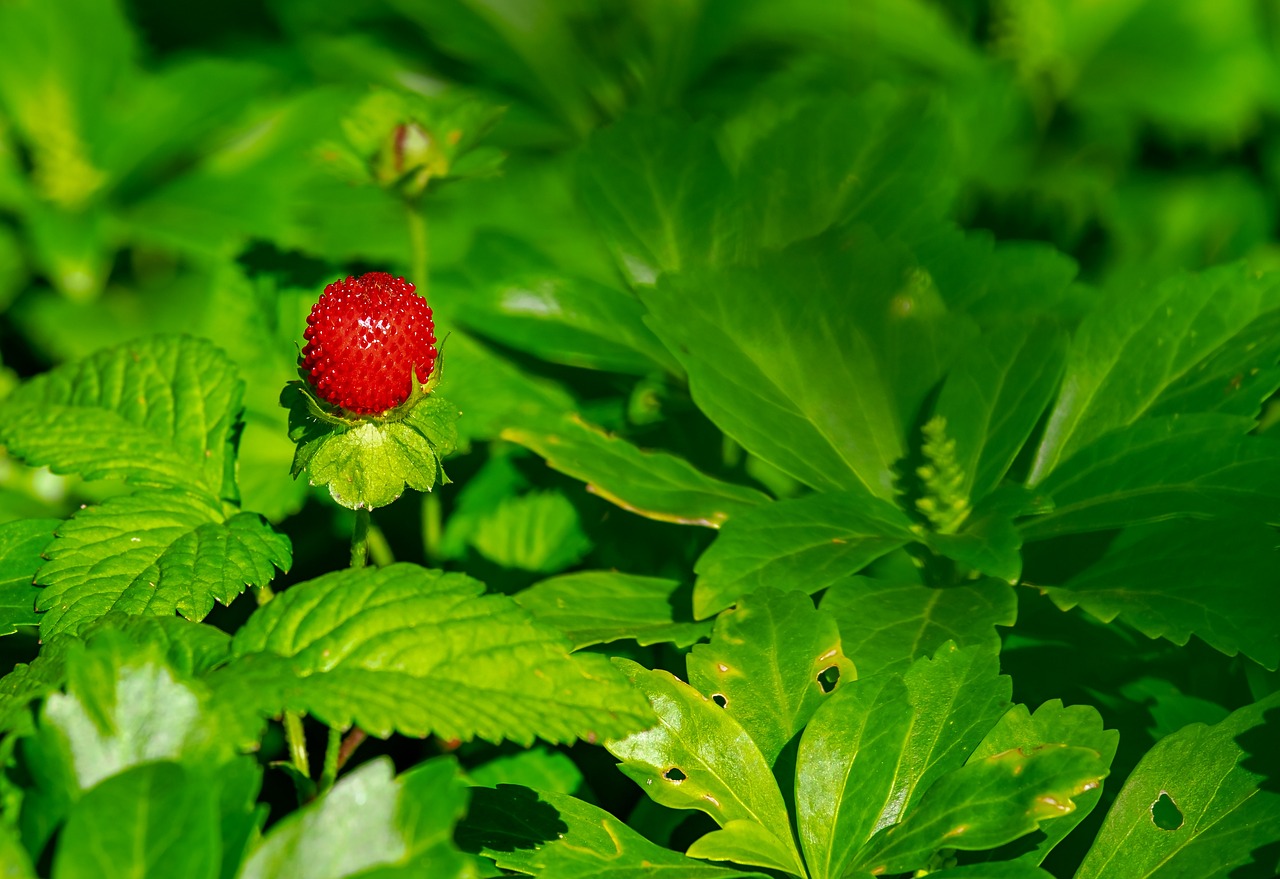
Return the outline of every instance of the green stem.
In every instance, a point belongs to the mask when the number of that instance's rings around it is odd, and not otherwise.
[[[283,718],[285,730],[293,765],[303,777],[310,778],[310,768],[301,713],[286,711]]]
[[[367,563],[369,547],[370,513],[368,509],[359,509],[355,511],[356,515],[351,545],[350,566],[356,569],[364,568]]]
[[[254,587],[254,593],[258,606],[264,605],[274,598],[274,591],[266,584],[262,584]]]
[[[319,793],[322,794],[330,789],[334,784],[339,767],[339,755],[342,742],[342,734],[335,728],[329,727],[324,762],[319,785]]]
[[[411,275],[409,279],[416,287],[419,294],[426,297],[428,287],[428,235],[426,217],[419,201],[406,202],[406,209],[411,252]]]
[[[368,553],[376,567],[385,567],[395,563],[394,555],[388,542],[380,528],[376,524],[371,523],[368,530],[367,539]]]
[[[431,492],[423,493],[422,510],[422,537],[425,555],[429,565],[438,566],[442,560],[441,551],[442,525],[442,506],[438,495]]]

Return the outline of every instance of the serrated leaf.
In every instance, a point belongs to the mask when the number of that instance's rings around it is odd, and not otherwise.
[[[46,551],[49,560],[40,570],[37,582],[45,588],[39,598],[43,636],[75,631],[110,611],[161,616],[177,612],[198,622],[212,610],[215,600],[227,605],[248,586],[268,584],[277,569],[287,570],[292,560],[289,539],[273,531],[256,513],[238,513],[227,519],[221,506],[209,498],[177,489],[144,489],[132,494],[113,497],[99,506],[86,509],[64,524]]]
[[[587,483],[588,490],[630,511],[656,520],[717,528],[730,518],[767,501],[767,496],[751,488],[726,482],[705,475],[683,459],[667,453],[642,450],[623,439],[609,435],[574,415],[562,419],[506,428],[501,433],[502,438],[523,445],[547,459],[548,465]]]
[[[1162,637],[1181,645],[1194,635],[1230,657],[1242,652],[1272,671],[1280,665],[1280,633],[1274,623],[1280,616],[1280,592],[1276,588],[1277,538],[1273,528],[1250,521],[1227,520],[1212,522],[1172,522],[1127,529],[1111,545],[1103,557],[1060,587],[1041,587],[1061,609],[1079,607],[1106,623],[1118,618],[1152,638]]]
[[[711,622],[695,622],[688,616],[687,597],[681,598],[678,581],[626,574],[614,571],[582,571],[551,578],[537,583],[514,596],[515,601],[537,619],[563,632],[576,650],[591,645],[633,638],[640,646],[669,642],[684,648],[710,632]]]
[[[1053,744],[1025,750],[1019,748],[980,758],[939,778],[901,822],[880,832],[858,854],[853,865],[874,874],[899,873],[924,867],[932,855],[941,849],[984,850],[1008,843],[1037,829],[1043,822],[1071,814],[1076,807],[1073,797],[1098,788],[1108,767],[1092,749]]]
[[[1021,529],[1026,540],[1147,523],[1178,517],[1201,518],[1236,516],[1265,521],[1280,521],[1280,441],[1245,434],[1253,424],[1243,418],[1206,414],[1145,419],[1101,438],[1062,464],[1036,490],[1054,500],[1051,512],[1025,522]]]
[[[1278,694],[1233,712],[1226,720],[1212,726],[1195,723],[1161,740],[1144,756],[1119,793],[1077,875],[1077,879],[1208,879],[1254,862],[1255,853],[1269,860],[1256,865],[1259,877],[1274,867],[1274,841],[1280,837],[1280,794],[1276,787],[1277,769],[1275,738],[1280,701]]]
[[[787,810],[767,762],[745,729],[717,704],[665,671],[650,671],[628,660],[613,660],[648,699],[657,717],[657,725],[622,739],[606,742],[606,748],[622,761],[619,768],[657,802],[676,809],[697,809],[711,816],[722,827],[739,820],[760,825],[765,834],[754,839],[756,852],[766,863],[757,865],[781,868],[800,875],[804,871],[792,836]]]
[[[56,519],[22,519],[0,525],[0,635],[16,633],[18,626],[36,626],[41,623],[35,607],[39,591],[34,584],[36,573],[44,561],[41,554],[46,545],[52,542],[54,533],[62,522]]]
[[[1260,316],[1167,387],[1149,410],[1152,415],[1182,414],[1196,412],[1216,412],[1256,419],[1262,405],[1280,386],[1280,309]]]
[[[537,736],[553,742],[621,736],[650,720],[641,702],[599,656],[569,657],[569,645],[557,631],[536,621],[506,596],[483,595],[484,584],[460,574],[449,574],[400,563],[381,569],[340,571],[294,586],[257,611],[235,636],[232,651],[241,658],[270,652],[289,659],[284,668],[265,672],[276,679],[287,669],[289,677],[280,684],[294,710],[306,710],[330,725],[344,728],[354,723],[367,732],[384,737],[395,731],[419,737],[434,733],[446,739],[510,739],[527,745]]]
[[[305,471],[311,484],[326,486],[335,501],[351,509],[371,509],[392,503],[407,487],[429,492],[436,484],[449,482],[440,461],[456,447],[458,410],[434,392],[417,403],[401,420],[372,420],[345,424],[323,413],[300,382],[291,382],[281,394],[281,405],[289,410],[290,437],[298,444],[292,469],[295,477]]]
[[[429,761],[395,779],[391,761],[384,757],[365,763],[341,779],[326,795],[280,821],[266,835],[251,854],[239,875],[240,879],[272,879],[285,875],[305,879],[343,879],[377,869],[379,877],[439,876],[443,878],[473,876],[470,862],[452,843],[453,826],[465,809],[466,791],[459,778],[456,764],[450,757]]]
[[[1095,707],[1083,705],[1064,707],[1060,700],[1051,700],[1030,713],[1024,705],[1015,705],[1000,719],[970,756],[970,762],[995,756],[1018,748],[1025,752],[1049,743],[1058,743],[1091,750],[1097,753],[1104,768],[1112,764],[1119,742],[1119,735],[1116,731],[1103,729],[1103,719]],[[1034,865],[1041,863],[1049,852],[1089,815],[1101,797],[1102,787],[1100,783],[1096,788],[1072,797],[1076,807],[1070,814],[1060,816],[1041,828],[1046,837],[1038,841],[1034,850],[1020,856],[1019,860]]]
[[[806,593],[762,589],[743,599],[737,607],[719,616],[710,643],[695,645],[687,660],[689,684],[715,702],[748,732],[768,764],[772,766],[784,746],[799,732],[835,688],[847,685],[858,676],[853,664],[842,651],[840,634],[833,617],[816,609]]]
[[[497,789],[474,788],[470,812],[459,828],[458,838],[464,849],[481,853],[504,869],[537,876],[553,876],[562,879],[647,879],[655,876],[670,879],[764,879],[763,874],[713,866],[654,844],[608,812],[566,795],[504,784]]]
[[[1070,347],[1061,392],[1047,424],[1030,473],[1030,483],[1038,483],[1079,450],[1110,431],[1130,424],[1155,404],[1164,391],[1260,315],[1280,306],[1280,287],[1275,276],[1260,276],[1238,263],[1195,274],[1180,274],[1148,290],[1100,298],[1098,306],[1081,324]]]
[[[959,650],[947,643],[933,659],[916,660],[904,675],[884,674],[865,677],[843,687],[817,711],[801,737],[797,762],[796,805],[799,830],[811,876],[815,879],[840,879],[873,834],[902,820],[937,779],[961,766],[1008,707],[1010,680],[999,676],[996,653],[980,649]]]
[[[1049,503],[1042,497],[1019,485],[1005,485],[990,493],[969,511],[961,527],[954,533],[926,532],[923,541],[933,552],[959,563],[961,576],[975,572],[996,578],[1012,585],[1021,579],[1023,535],[1013,520],[1029,512],[1038,512]]]
[[[59,473],[75,473],[89,479],[116,478],[147,486],[192,488],[216,498],[235,499],[234,460],[243,387],[229,358],[209,341],[184,336],[157,336],[103,351],[78,362],[64,365],[24,383],[0,405],[0,440],[12,454],[33,465],[44,465]]]
[[[53,874],[61,879],[97,879],[104,876],[147,875],[161,864],[170,875],[204,879],[218,879],[220,862],[220,837],[215,788],[181,765],[159,761],[138,766],[109,779],[85,795],[70,813],[54,857]]]
[[[503,567],[546,574],[571,567],[590,551],[593,545],[582,528],[577,509],[565,495],[558,491],[539,491],[503,499],[494,510],[477,522],[470,538],[471,545],[485,558]]]
[[[814,592],[855,573],[874,560],[915,539],[910,520],[894,506],[860,491],[820,493],[770,504],[731,519],[695,566],[694,615],[702,619],[733,604],[738,598],[763,587]]]

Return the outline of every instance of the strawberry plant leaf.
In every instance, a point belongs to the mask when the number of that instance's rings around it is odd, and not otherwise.
[[[814,494],[797,499],[767,504],[731,519],[694,567],[698,575],[693,597],[695,618],[705,618],[733,604],[737,599],[763,587],[814,592],[855,573],[873,561],[915,539],[912,523],[897,507],[857,490]]]
[[[458,839],[464,849],[482,854],[503,869],[529,875],[561,877],[565,879],[645,879],[652,876],[695,879],[764,879],[764,874],[714,866],[654,844],[605,810],[563,794],[506,784],[493,789],[473,788],[470,812],[459,828]]]
[[[1013,588],[998,581],[987,579],[945,587],[929,587],[918,582],[852,577],[832,585],[822,599],[821,608],[837,620],[845,653],[853,660],[861,677],[887,672],[902,673],[913,660],[935,653],[946,641],[954,641],[958,647],[997,651],[1001,640],[994,626],[1013,626],[1017,613],[1017,603]]]
[[[514,596],[515,601],[538,620],[563,632],[576,650],[588,646],[631,638],[642,646],[668,642],[680,647],[687,647],[710,632],[711,622],[695,622],[688,617],[687,598],[681,600],[679,582],[672,580],[626,574],[614,571],[581,571],[550,578],[537,583]]]
[[[537,736],[553,742],[621,736],[649,721],[643,705],[601,656],[569,657],[570,646],[557,631],[536,621],[507,596],[482,596],[483,584],[463,575],[398,564],[378,570],[343,570],[294,586],[257,611],[233,639],[233,653],[242,658],[265,652],[289,659],[282,669],[264,671],[269,677],[292,672],[280,685],[294,710],[306,710],[330,725],[344,729],[354,723],[367,732],[384,737],[395,731],[420,737],[432,733],[447,739],[508,739],[527,744]],[[251,676],[244,681],[244,698],[255,699],[248,691],[261,685]]]
[[[34,606],[40,591],[34,585],[36,572],[44,562],[41,554],[47,544],[52,543],[54,532],[63,523],[56,519],[20,519],[0,525],[0,635],[16,633],[18,626],[37,626],[41,622]]]
[[[168,762],[153,762],[134,767],[103,782],[85,795],[70,813],[55,855],[53,870],[58,879],[83,879],[114,875],[145,875],[159,864],[176,875],[198,879],[218,879],[221,850],[216,788],[183,766]]]
[[[1021,529],[1026,540],[1140,524],[1176,517],[1202,518],[1236,516],[1271,522],[1280,517],[1280,442],[1262,437],[1244,435],[1253,423],[1239,417],[1206,414],[1149,418],[1101,438],[1061,465],[1036,490],[1052,498],[1054,506],[1049,513],[1026,522]]]
[[[1077,879],[1136,879],[1150,877],[1207,877],[1225,875],[1225,871],[1255,863],[1254,854],[1265,859],[1256,865],[1259,877],[1274,867],[1274,841],[1280,837],[1280,795],[1275,784],[1278,774],[1274,742],[1280,707],[1280,693],[1239,709],[1216,725],[1193,724],[1160,740],[1148,751],[1121,789],[1077,875]]]
[[[289,539],[273,531],[256,513],[236,513],[228,518],[212,499],[176,489],[144,489],[129,495],[118,496],[78,514],[59,528],[58,537],[46,550],[49,561],[41,568],[37,581],[45,588],[39,598],[42,633],[46,637],[62,632],[74,632],[110,611],[161,616],[177,612],[198,622],[212,610],[215,600],[227,605],[247,587],[265,585],[273,578],[276,567],[286,571],[292,562]]]
[[[158,336],[103,351],[26,381],[0,404],[0,441],[15,456],[31,464],[47,466],[57,473],[75,473],[89,479],[118,478],[140,485],[194,489],[215,498],[237,500],[234,467],[243,386],[227,356],[209,341],[183,336]]]
[[[503,567],[546,574],[570,567],[582,559],[592,548],[592,543],[583,530],[577,509],[563,493],[556,491],[540,491],[503,499],[491,513],[477,522],[469,542],[485,558]]]
[[[1059,587],[1041,587],[1061,609],[1079,607],[1106,623],[1117,618],[1152,638],[1165,638],[1177,644],[1185,644],[1192,634],[1231,657],[1240,651],[1268,669],[1280,667],[1280,636],[1273,621],[1280,617],[1280,595],[1275,588],[1276,542],[1274,530],[1255,521],[1227,520],[1211,522],[1172,522],[1126,529],[1111,545],[1101,559]],[[1224,557],[1233,560],[1229,570],[1222,567]]]
[[[905,872],[925,867],[933,854],[941,849],[984,850],[1008,843],[1039,828],[1042,823],[1071,813],[1077,808],[1073,798],[1098,788],[1108,771],[1106,762],[1092,749],[1053,744],[1026,749],[1014,749],[970,760],[964,766],[947,773],[930,786],[902,821],[877,833],[855,858],[853,867],[876,875]]]
[[[667,453],[641,450],[622,438],[611,436],[574,415],[551,421],[503,429],[502,438],[522,445],[545,457],[549,466],[587,483],[588,490],[631,512],[656,520],[718,528],[728,519],[767,501],[767,496],[756,490],[706,476],[683,459]]]
[[[1280,288],[1273,276],[1259,276],[1242,265],[1230,265],[1196,274],[1180,274],[1139,295],[1119,295],[1100,298],[1098,307],[1083,320],[1071,344],[1061,390],[1032,465],[1030,481],[1037,484],[1078,451],[1110,431],[1131,424],[1158,401],[1163,392],[1262,314],[1280,308]]]
[[[281,396],[281,404],[289,410],[290,437],[298,444],[292,470],[295,477],[306,471],[311,484],[326,487],[336,502],[350,509],[371,509],[392,503],[409,487],[425,492],[448,481],[440,460],[454,450],[458,441],[455,423],[460,411],[437,394],[430,394],[411,408],[401,420],[373,420],[354,423],[339,422],[321,410],[300,382],[290,382]]]
[[[473,875],[472,861],[452,844],[453,827],[465,809],[466,792],[452,758],[431,760],[396,778],[390,760],[384,757],[367,762],[341,779],[326,795],[276,823],[253,850],[239,875],[243,879],[267,879],[285,874],[306,879],[342,879],[367,873],[388,879],[417,876],[464,877]]]
[[[729,714],[703,694],[664,671],[650,671],[626,659],[613,660],[648,699],[657,717],[657,726],[605,744],[609,751],[623,761],[619,768],[657,802],[672,808],[702,810],[725,829],[739,821],[760,826],[762,834],[734,828],[710,843],[717,852],[735,851],[735,861],[803,874],[800,857],[791,834],[788,814],[777,784],[765,759],[747,731]]]
[[[842,651],[840,634],[832,617],[814,607],[812,600],[803,592],[782,593],[773,589],[762,589],[744,598],[736,608],[719,616],[710,643],[695,645],[687,660],[689,684],[712,700],[748,732],[768,764],[772,766],[782,749],[805,724],[833,690],[857,677],[854,665]]]
[[[508,784],[520,785],[563,794],[572,794],[582,787],[584,779],[582,772],[567,754],[545,747],[535,747],[531,749],[497,757],[467,771],[466,776],[469,784],[490,788]]]
[[[1114,730],[1104,730],[1102,717],[1094,707],[1085,705],[1064,707],[1060,700],[1051,700],[1030,713],[1024,705],[1014,705],[991,730],[970,756],[970,763],[1019,749],[1025,753],[1042,746],[1057,743],[1090,750],[1099,755],[1103,768],[1111,765],[1119,743],[1119,734]],[[1076,808],[1068,814],[1060,815],[1041,829],[1045,835],[1031,852],[1021,855],[1020,860],[1036,865],[1091,812],[1101,797],[1102,788],[1100,784],[1093,789],[1071,796]]]
[[[996,654],[980,649],[960,650],[948,643],[931,659],[916,660],[903,675],[883,674],[862,678],[843,687],[817,711],[801,737],[797,762],[796,802],[798,829],[813,879],[840,879],[854,862],[860,851],[879,830],[901,822],[935,781],[961,766],[1009,705],[1010,680],[999,676]]]
[[[959,464],[966,477],[962,492],[976,502],[992,491],[1007,472],[1050,402],[1061,378],[1067,345],[1064,331],[1054,322],[1040,320],[1006,323],[986,332],[983,344],[970,346],[963,352],[942,387],[933,413],[946,419],[947,435],[954,441]]]

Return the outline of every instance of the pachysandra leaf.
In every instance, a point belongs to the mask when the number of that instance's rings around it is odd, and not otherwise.
[[[18,626],[38,626],[41,620],[35,609],[39,591],[34,584],[36,573],[44,561],[42,551],[53,539],[54,533],[62,522],[56,519],[21,519],[0,525],[0,635],[16,633]]]
[[[857,677],[854,665],[842,651],[840,633],[832,616],[815,608],[811,599],[803,592],[785,593],[766,588],[747,597],[734,609],[719,616],[710,644],[696,644],[687,659],[689,685],[712,699],[748,732],[768,764],[772,765],[785,745],[802,729],[826,698],[840,685],[846,685]]]
[[[504,595],[483,595],[484,584],[465,576],[400,563],[385,568],[335,572],[292,587],[256,612],[234,638],[234,654],[245,659],[264,652],[288,659],[282,667],[262,669],[269,680],[276,680],[293,710],[307,710],[330,725],[345,727],[355,723],[368,733],[385,737],[394,731],[422,737],[432,732],[446,739],[508,739],[527,744],[537,736],[553,742],[622,736],[651,720],[641,700],[601,656],[569,656],[570,646],[559,632],[539,622]]]
[[[782,796],[767,762],[745,729],[715,702],[665,671],[650,671],[628,660],[614,659],[640,692],[644,693],[657,716],[656,726],[605,744],[609,751],[623,761],[619,768],[657,802],[672,808],[702,810],[723,827],[737,820],[760,825],[762,832],[751,837],[757,860],[739,862],[781,868],[799,874],[803,871]]]
[[[887,671],[903,672],[913,660],[932,654],[948,640],[963,648],[980,647],[995,652],[1001,641],[994,626],[1013,626],[1017,615],[1017,603],[1014,591],[1008,584],[986,579],[944,587],[930,587],[918,582],[897,582],[866,577],[853,577],[834,584],[824,595],[821,606],[837,620],[845,651],[856,665],[862,677]]]
[[[23,384],[0,405],[0,441],[15,456],[31,464],[49,466],[54,472],[79,474],[89,479],[121,478],[139,485],[190,488],[213,497],[234,500],[238,497],[234,476],[235,447],[243,387],[228,356],[208,341],[184,336],[158,336],[103,351],[36,377]]]
[[[481,853],[503,869],[536,876],[554,876],[563,879],[647,879],[654,876],[696,879],[762,879],[764,874],[710,865],[656,845],[603,809],[563,794],[504,784],[496,789],[473,788],[469,814],[459,827],[458,838],[464,849]]]
[[[1193,634],[1227,655],[1243,653],[1270,670],[1280,666],[1280,634],[1274,622],[1280,615],[1280,592],[1275,587],[1277,544],[1274,528],[1256,522],[1229,519],[1215,522],[1177,521],[1127,529],[1110,545],[1103,557],[1061,586],[1041,587],[1061,609],[1078,607],[1107,623],[1118,618],[1151,638],[1161,637],[1184,645]]]
[[[694,567],[699,576],[694,588],[694,614],[702,619],[732,604],[740,597],[763,587],[814,592],[861,570],[864,566],[915,538],[911,521],[895,506],[859,491],[820,493],[770,504],[732,519]]]
[[[1275,867],[1274,841],[1280,837],[1280,768],[1277,764],[1275,744],[1280,720],[1280,693],[1240,709],[1216,725],[1193,724],[1159,741],[1142,759],[1118,794],[1076,876],[1080,879],[1197,879],[1234,873],[1246,875],[1240,868],[1252,863],[1260,877]]]
[[[621,438],[610,436],[575,416],[503,429],[502,438],[521,444],[543,456],[551,467],[587,483],[588,490],[630,511],[655,520],[718,528],[728,519],[767,502],[767,496],[752,488],[725,482],[704,474],[682,459],[667,453],[642,450]]]
[[[681,602],[687,607],[688,597],[681,597],[681,586],[677,581],[608,571],[580,571],[543,580],[513,596],[516,602],[540,621],[556,628],[567,636],[575,649],[630,638],[642,646],[668,642],[684,648],[710,632],[711,622],[693,622],[687,609],[681,612]]]
[[[198,622],[212,610],[215,601],[227,604],[250,585],[265,585],[273,578],[276,568],[287,570],[292,562],[289,540],[271,529],[259,515],[239,512],[227,518],[221,505],[206,497],[176,489],[146,489],[113,498],[83,511],[59,528],[58,537],[45,551],[49,560],[40,570],[37,582],[45,588],[39,598],[42,633],[45,637],[64,631],[74,632],[106,613],[119,611],[130,614],[168,615],[177,612]]]

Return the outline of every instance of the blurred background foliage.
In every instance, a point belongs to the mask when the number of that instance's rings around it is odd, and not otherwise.
[[[713,532],[630,516],[510,439],[567,412],[649,448],[671,450],[711,474],[789,497],[799,485],[729,442],[691,402],[680,366],[647,325],[632,286],[696,263],[733,263],[743,248],[777,249],[856,222],[947,264],[966,305],[992,295],[1077,315],[1084,302],[1170,273],[1243,258],[1258,269],[1280,266],[1274,235],[1280,167],[1280,13],[1264,0],[860,0],[267,0],[188,5],[151,0],[0,0],[0,396],[19,379],[123,339],[176,329],[212,338],[238,362],[247,387],[241,471],[245,508],[263,512],[295,541],[295,580],[343,565],[350,515],[287,476],[292,452],[277,394],[293,375],[306,312],[326,282],[373,268],[407,275],[431,300],[444,339],[444,393],[463,408],[464,453],[447,464],[456,486],[379,511],[380,554],[462,569],[507,592],[578,565],[684,580]],[[1190,719],[1214,720],[1245,697],[1197,642],[1184,651],[1060,613],[1033,595],[1005,652],[1025,699],[1112,700],[1150,740]],[[0,459],[0,519],[65,514],[114,486],[80,483]],[[1060,660],[1073,644],[1104,642],[1097,662]],[[1147,663],[1119,670],[1106,659],[1119,651]]]

